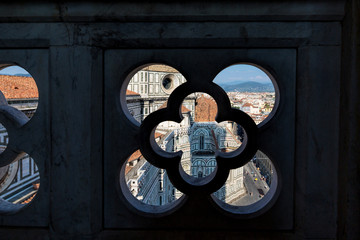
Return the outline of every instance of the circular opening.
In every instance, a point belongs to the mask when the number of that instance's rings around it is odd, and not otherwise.
[[[171,78],[167,76],[167,77],[164,78],[162,82],[163,87],[167,90],[171,88],[173,84],[172,82],[173,82]]]
[[[0,209],[0,213],[14,213],[33,201],[39,189],[40,185],[40,175],[38,167],[33,159],[27,154],[21,154],[14,162],[4,167],[0,168]]]
[[[155,213],[167,212],[176,206],[183,194],[172,185],[165,170],[157,168],[148,162],[143,156],[139,150],[136,150],[127,160],[122,169],[122,174],[120,174],[120,186],[124,195],[132,205],[142,212]]]
[[[126,84],[126,102],[128,111],[128,115],[131,119],[135,119],[139,124],[151,113],[161,108],[165,107],[170,94],[180,85],[186,81],[183,75],[173,68],[167,65],[159,64],[150,64],[139,68],[129,75]]]
[[[268,121],[273,116],[279,101],[279,94],[277,90],[277,85],[273,77],[264,69],[253,64],[235,64],[224,69],[215,77],[214,82],[221,86],[227,93],[231,102],[232,107],[243,111],[249,115],[256,123],[262,125]]]
[[[155,131],[155,139],[160,148],[168,152],[175,152],[182,151],[181,165],[185,173],[193,177],[202,178],[210,175],[216,169],[216,156],[217,152],[231,152],[237,149],[241,146],[244,136],[244,132],[241,126],[234,122],[228,121],[217,123],[215,119],[217,112],[217,105],[214,99],[206,93],[196,92],[186,97],[183,102],[181,108],[183,119],[180,123],[169,121],[161,122],[157,127]]]
[[[9,105],[23,112],[30,118],[35,114],[38,105],[39,97],[38,89],[35,81],[31,75],[23,68],[19,66],[15,66],[3,67],[3,69],[0,65],[0,90],[5,97],[8,104]]]
[[[228,178],[225,184],[216,192],[212,196],[221,207],[226,210],[235,213],[248,214],[252,214],[263,209],[265,210],[267,205],[274,202],[276,197],[276,193],[278,189],[278,173],[275,166],[268,156],[258,150],[257,152],[251,161],[242,167],[231,170]]]

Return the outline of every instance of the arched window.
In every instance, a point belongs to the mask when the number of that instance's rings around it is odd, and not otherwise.
[[[204,135],[201,134],[199,137],[200,141],[199,139],[199,146],[200,150],[203,150],[204,148]]]
[[[203,177],[203,172],[201,171],[198,172],[198,177],[201,178]]]

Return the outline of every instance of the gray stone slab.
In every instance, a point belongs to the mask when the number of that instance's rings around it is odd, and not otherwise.
[[[360,150],[359,146],[360,138],[360,116],[359,112],[360,98],[359,99],[360,87],[359,74],[360,68],[360,39],[359,24],[360,20],[359,13],[359,1],[350,1],[346,3],[347,13],[344,19],[342,39],[343,39],[342,52],[342,67],[340,92],[341,96],[340,101],[340,134],[339,151],[340,161],[339,167],[338,204],[338,232],[337,237],[340,239],[357,239],[360,235],[360,200],[360,188],[358,187],[360,182]]]
[[[311,238],[318,238],[322,237],[335,238],[336,234],[337,204],[337,179],[339,144],[339,105],[340,69],[336,66],[340,65],[340,47],[310,47],[299,50],[298,76],[297,93],[297,139],[296,144],[297,148],[296,159],[297,198],[298,225],[302,226],[305,236]]]
[[[102,119],[101,115],[102,109],[102,100],[101,96],[102,80],[101,62],[102,56],[96,49],[86,47],[54,48],[50,49],[51,60],[52,118],[52,150],[51,177],[52,181],[51,212],[52,231],[61,234],[89,234],[94,231],[98,231],[102,223],[101,201],[102,197],[102,163],[101,159],[102,137]]]
[[[119,24],[100,23],[91,25],[85,24],[79,24],[77,34],[79,43],[84,44],[92,43],[98,46],[112,48],[124,48],[129,47],[133,48],[140,45],[144,47],[217,47],[225,48],[238,47],[295,47],[305,44],[340,45],[340,24],[336,23],[316,22],[317,23],[303,22],[241,22],[237,23],[221,22],[207,22],[203,23],[189,22],[165,23],[150,23],[144,24],[135,22]],[[225,39],[226,45],[223,44]]]
[[[298,20],[341,20],[344,13],[344,1],[338,0],[330,3],[326,1],[308,2],[295,1],[287,2],[269,2],[265,1],[239,2],[225,1],[220,3],[214,2],[193,2],[189,5],[179,1],[168,3],[164,3],[160,1],[148,3],[144,2],[140,3],[136,2],[108,3],[99,2],[85,3],[41,3],[33,4],[27,3],[17,4],[2,4],[0,8],[0,16],[3,21],[92,21],[98,20],[105,21],[182,21],[195,20],[199,21],[208,20],[212,21],[227,20],[237,21],[245,19],[255,21]]]

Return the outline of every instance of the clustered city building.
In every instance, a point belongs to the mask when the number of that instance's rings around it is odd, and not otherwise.
[[[229,92],[228,95],[232,103],[232,107],[237,108],[247,113],[254,120],[256,124],[258,124],[265,120],[268,117],[274,106],[275,98],[275,92]]]

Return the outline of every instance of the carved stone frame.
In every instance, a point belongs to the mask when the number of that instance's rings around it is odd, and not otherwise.
[[[209,228],[209,223],[213,222],[212,228],[219,229],[291,229],[293,225],[293,188],[295,124],[295,89],[296,67],[296,49],[252,49],[148,49],[106,50],[104,58],[105,64],[105,82],[104,87],[105,94],[104,109],[105,113],[104,136],[104,228],[191,228],[195,223],[197,227]],[[281,96],[275,113],[267,123],[258,125],[258,148],[268,156],[279,170],[279,185],[282,190],[276,192],[272,200],[263,206],[258,206],[254,211],[233,209],[234,214],[223,210],[222,206],[215,204],[210,196],[202,193],[197,194],[194,192],[180,201],[175,207],[167,206],[163,208],[147,209],[139,211],[122,192],[119,185],[119,177],[122,166],[129,156],[140,147],[141,135],[139,131],[139,124],[133,121],[126,110],[125,92],[129,77],[145,65],[153,63],[161,63],[166,64],[180,71],[189,82],[194,83],[194,90],[201,91],[201,85],[213,79],[223,69],[233,64],[240,63],[251,63],[262,67],[271,74],[276,82],[276,87]],[[185,222],[176,219],[190,219]]]
[[[48,50],[44,49],[10,49],[8,50],[0,50],[0,68],[13,65],[17,65],[22,67],[30,73],[36,82],[39,93],[39,100],[38,107],[34,115],[30,120],[20,111],[5,104],[0,105],[0,120],[8,131],[9,137],[9,143],[6,149],[0,156],[0,166],[6,165],[20,158],[24,153],[28,153],[34,160],[38,167],[40,175],[40,187],[34,199],[28,204],[21,208],[15,207],[4,201],[0,207],[1,214],[0,221],[3,225],[14,226],[30,226],[43,227],[48,226],[49,218],[49,202],[50,182],[49,167],[51,155],[50,150],[51,142],[48,135],[50,127],[50,115],[48,110],[49,92],[48,57]]]

